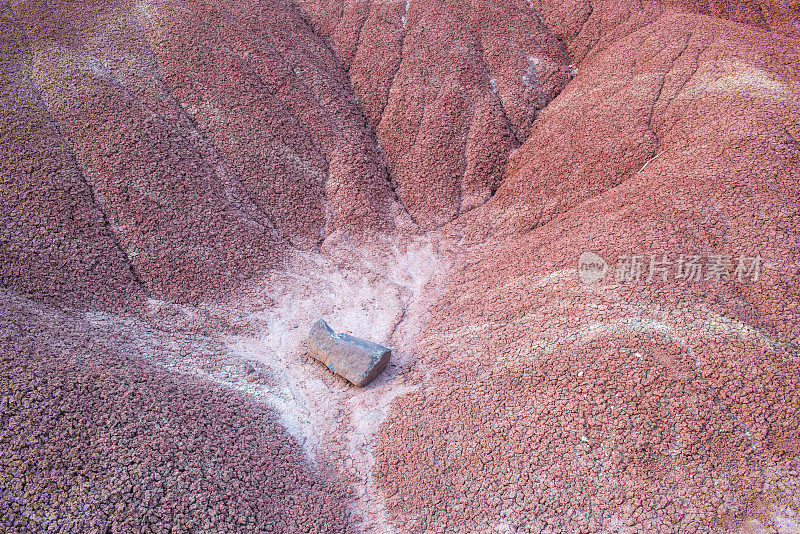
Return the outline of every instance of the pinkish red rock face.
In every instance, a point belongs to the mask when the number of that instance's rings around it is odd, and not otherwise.
[[[21,532],[63,527],[129,530],[269,530],[441,532],[797,532],[800,528],[800,276],[797,228],[800,221],[800,5],[791,1],[736,2],[591,0],[486,2],[153,0],[149,2],[15,2],[0,8],[0,181],[0,391],[0,524]],[[289,372],[286,362],[304,352],[283,329],[309,328],[294,321],[322,301],[355,326],[363,314],[392,332],[382,340],[398,358],[374,383],[356,393],[343,383]],[[760,277],[709,276],[707,262],[698,281],[676,280],[677,263],[691,256],[762,260]],[[257,346],[286,350],[286,355],[257,354],[271,368],[238,377],[233,338],[249,328]],[[372,256],[373,234],[436,244],[417,259],[391,246]],[[589,284],[579,278],[578,259],[587,251],[609,262],[604,278]],[[615,280],[625,255],[642,260],[643,280]],[[669,276],[646,281],[649,261],[667,255]],[[270,272],[299,286],[253,289]],[[392,257],[380,274],[371,261]],[[308,450],[322,450],[311,467]]]

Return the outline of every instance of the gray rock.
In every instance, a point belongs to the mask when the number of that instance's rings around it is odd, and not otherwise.
[[[335,333],[324,320],[319,319],[313,323],[309,333],[308,342],[309,355],[324,364],[334,373],[343,377],[355,385],[361,387],[365,386],[375,378],[387,365],[391,354],[391,350],[381,345],[342,333]]]

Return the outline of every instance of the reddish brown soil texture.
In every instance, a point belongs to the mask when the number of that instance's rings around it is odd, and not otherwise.
[[[56,196],[45,195],[46,201],[66,218],[78,210],[94,210],[87,231],[102,234],[95,247],[103,247],[102,237],[112,233],[142,284],[152,295],[183,300],[217,296],[277,264],[287,243],[311,249],[333,231],[389,231],[394,223],[388,215],[394,202],[386,170],[339,61],[290,4],[270,2],[244,6],[190,2],[47,4],[33,1],[3,10],[3,61],[10,81],[4,117],[10,155],[8,176],[28,176],[28,183],[55,181],[54,187],[66,187],[69,180],[76,182],[94,199],[82,207],[79,190],[72,207]],[[60,260],[56,253],[42,251],[44,264],[52,257],[50,278],[76,269]],[[56,240],[52,232],[77,233],[35,221],[43,239]],[[32,166],[29,156],[49,141],[56,147],[36,157],[48,166]],[[9,187],[9,202],[26,186],[19,179]],[[110,252],[107,268],[129,276],[127,265],[115,267]],[[34,198],[24,198],[19,208],[23,211]],[[54,181],[56,169],[66,178]],[[16,279],[12,285],[32,289]]]
[[[57,124],[47,110],[31,80],[24,34],[13,21],[9,8],[0,10],[0,84],[0,131],[2,151],[0,166],[0,284],[30,294],[36,298],[59,304],[116,305],[129,303],[142,295],[141,289],[124,256],[74,158],[68,142],[61,134]]]
[[[452,1],[373,2],[300,0],[314,23],[348,65],[353,85],[391,163],[392,177],[399,198],[420,225],[436,227],[485,202],[498,186],[509,152],[526,139],[538,112],[558,94],[571,77],[565,48],[524,0],[493,4]]]
[[[374,441],[374,478],[389,521],[402,532],[562,531],[723,532],[776,524],[800,510],[800,325],[799,212],[800,186],[800,8],[796,1],[705,1],[541,0],[503,2],[271,0],[262,2],[157,0],[138,3],[15,2],[0,9],[1,120],[0,279],[5,292],[59,305],[121,309],[148,296],[177,301],[223,298],[281,262],[290,246],[313,250],[333,232],[391,232],[408,227],[405,214],[440,238],[463,246],[458,266],[430,297],[430,318],[409,349],[427,377],[419,389],[397,399]],[[20,530],[37,530],[43,523],[134,528],[141,524],[197,527],[192,502],[218,512],[202,516],[225,529],[240,517],[246,526],[301,521],[309,529],[344,528],[346,496],[311,470],[272,414],[224,391],[151,368],[139,356],[94,346],[76,319],[53,327],[8,301],[2,308],[3,381],[2,520]],[[614,259],[621,254],[761,255],[767,264],[760,279],[613,283]],[[591,250],[613,263],[605,281],[585,286],[576,275],[577,258]]]
[[[578,74],[538,118],[526,143],[510,158],[501,187],[489,202],[450,226],[454,235],[477,244],[433,310],[420,353],[440,374],[428,387],[397,401],[382,432],[378,463],[392,517],[408,531],[484,530],[502,523],[526,531],[609,531],[619,528],[650,532],[730,531],[757,520],[769,526],[780,509],[798,510],[798,458],[800,438],[800,327],[797,223],[800,219],[800,111],[797,39],[759,27],[648,5],[609,16],[607,4],[599,4],[591,16],[559,31],[579,59]],[[614,258],[624,254],[664,254],[762,255],[771,265],[759,281],[716,280],[614,283]],[[593,250],[611,262],[608,278],[597,285],[582,285],[575,270],[580,253]],[[598,9],[605,9],[604,23],[591,21]]]
[[[138,355],[125,355],[98,344],[86,334],[89,327],[80,319],[50,312],[44,320],[36,309],[15,303],[3,295],[0,343],[0,523],[7,532],[290,532],[347,532],[348,516],[343,504],[344,492],[306,466],[302,452],[269,411],[248,399],[187,376],[158,369]]]

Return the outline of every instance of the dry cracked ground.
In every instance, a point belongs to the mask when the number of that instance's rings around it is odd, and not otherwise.
[[[794,0],[122,0],[2,0],[0,15],[0,532],[314,532],[423,533],[554,532],[799,533],[800,523],[800,4]],[[341,330],[393,347],[393,362],[369,387],[357,389],[309,358],[304,342],[309,325],[319,316]]]

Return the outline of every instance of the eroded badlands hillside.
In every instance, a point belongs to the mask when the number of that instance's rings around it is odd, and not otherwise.
[[[476,2],[427,0],[101,1],[7,1],[0,6],[0,387],[0,527],[8,532],[800,532],[800,289],[800,4],[787,1],[674,2],[597,0]],[[356,389],[307,358],[303,337],[315,318],[393,348],[393,362],[370,387]],[[602,278],[579,260],[588,251],[607,263]]]

